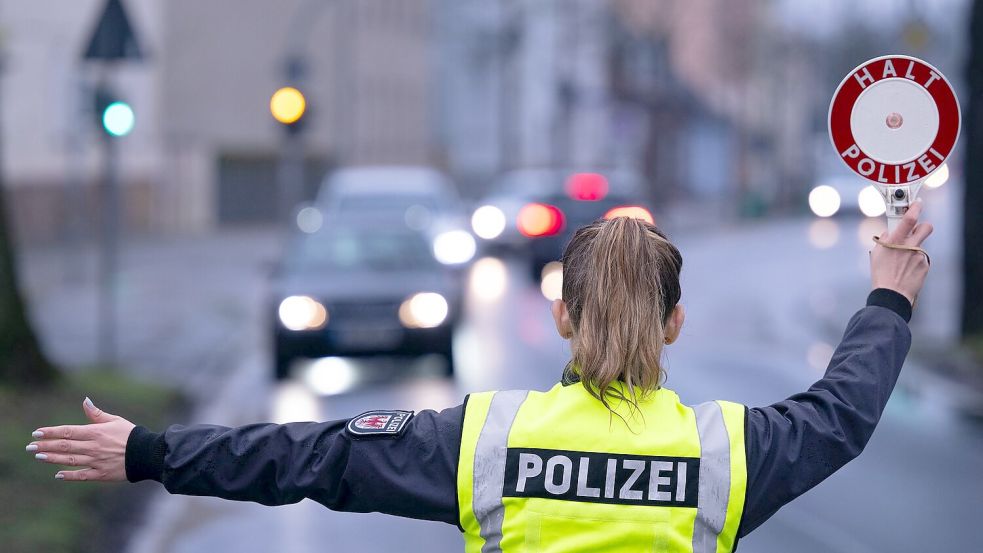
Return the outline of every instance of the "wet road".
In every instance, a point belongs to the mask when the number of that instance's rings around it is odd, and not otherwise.
[[[868,290],[867,253],[869,238],[884,223],[854,219],[819,221],[796,219],[674,237],[684,256],[683,300],[688,316],[680,341],[668,349],[668,384],[689,404],[720,397],[753,405],[774,402],[805,388],[821,375],[848,317],[861,306]],[[983,427],[956,415],[938,394],[923,392],[924,359],[909,358],[904,375],[868,448],[860,458],[779,513],[741,543],[741,552],[975,551],[983,535],[976,521],[983,510]],[[266,420],[320,420],[349,417],[370,408],[437,409],[458,404],[469,391],[517,388],[547,389],[555,383],[568,356],[565,343],[556,336],[544,297],[518,262],[485,259],[470,274],[466,322],[456,337],[459,374],[454,382],[443,379],[433,361],[360,363],[334,361],[330,371],[301,372],[294,381],[271,388],[261,339],[224,395],[202,419],[229,424]],[[461,551],[463,543],[455,527],[373,514],[333,513],[310,501],[277,509],[211,499],[168,497],[157,536],[134,547],[139,553],[220,551],[253,552],[439,552]],[[947,213],[948,197],[940,194],[927,215],[939,218],[937,234],[931,240],[934,274],[912,326],[917,337],[941,340],[951,333],[955,225],[940,220]]]

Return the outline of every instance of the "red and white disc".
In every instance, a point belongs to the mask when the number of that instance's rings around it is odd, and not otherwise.
[[[942,73],[926,62],[909,56],[891,55],[869,60],[847,75],[835,92],[829,109],[829,130],[832,143],[841,159],[857,174],[879,185],[890,186],[909,184],[925,178],[940,167],[952,153],[960,131],[960,107],[953,88]]]

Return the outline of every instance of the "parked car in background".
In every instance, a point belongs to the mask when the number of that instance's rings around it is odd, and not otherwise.
[[[274,375],[276,379],[288,378],[294,359],[334,356],[365,356],[381,354],[440,354],[446,358],[446,373],[451,376],[454,372],[452,338],[461,311],[461,288],[459,280],[448,268],[437,261],[426,235],[399,224],[381,224],[377,221],[336,221],[327,223],[315,233],[297,234],[285,253],[272,286],[271,316],[274,347]]]
[[[482,200],[472,215],[472,229],[490,247],[503,249],[527,256],[530,261],[530,273],[536,281],[540,278],[542,269],[551,261],[558,260],[564,247],[576,229],[597,219],[618,214],[630,214],[653,221],[652,208],[641,175],[630,171],[605,169],[580,170],[538,169],[525,169],[507,173],[497,180],[491,193]]]
[[[320,210],[324,221],[373,221],[388,224],[404,224],[407,228],[424,233],[431,241],[435,256],[442,264],[459,267],[474,258],[476,243],[468,228],[466,216],[457,191],[451,181],[443,174],[431,168],[411,166],[368,166],[340,169],[326,176],[317,196],[315,207]]]

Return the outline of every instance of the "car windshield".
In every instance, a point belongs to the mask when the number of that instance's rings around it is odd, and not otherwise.
[[[367,271],[419,270],[434,267],[436,262],[429,245],[422,235],[400,231],[386,231],[357,229],[323,231],[302,238],[298,247],[288,259],[288,269],[298,272],[305,272],[329,270],[338,271]]]
[[[355,215],[366,213],[377,213],[381,212],[403,214],[412,207],[419,206],[433,213],[439,209],[435,198],[423,195],[371,195],[365,194],[363,195],[351,195],[342,197],[338,203],[338,211],[341,213]]]

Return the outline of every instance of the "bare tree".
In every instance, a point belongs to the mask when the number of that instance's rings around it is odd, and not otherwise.
[[[44,386],[54,381],[59,373],[45,356],[27,317],[25,306],[19,288],[16,267],[16,259],[10,225],[7,219],[8,212],[5,203],[5,188],[0,180],[0,383],[24,386]]]

